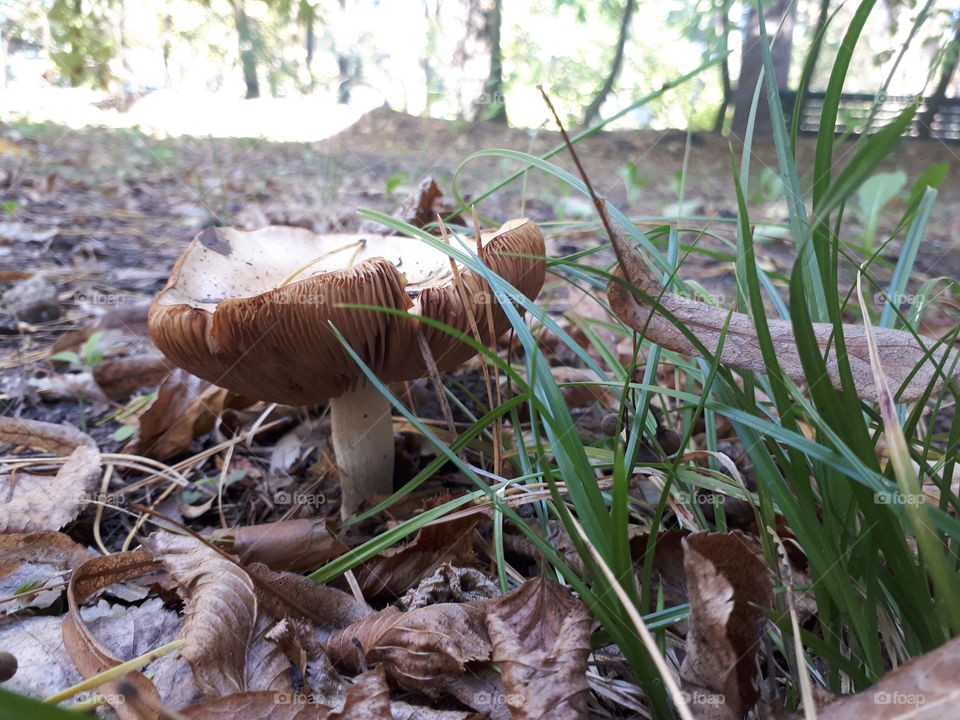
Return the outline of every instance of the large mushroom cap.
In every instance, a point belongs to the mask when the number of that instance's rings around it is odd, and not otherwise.
[[[411,238],[380,235],[321,235],[298,227],[268,227],[248,232],[230,228],[207,228],[194,239],[175,264],[168,284],[155,299],[148,317],[149,332],[158,348],[176,364],[213,383],[258,399],[291,404],[308,404],[334,398],[355,387],[363,375],[329,327],[330,321],[383,382],[423,377],[427,371],[416,337],[422,331],[440,370],[453,369],[474,354],[474,350],[451,335],[410,318],[377,311],[338,307],[345,303],[400,309],[433,318],[472,336],[469,306],[485,343],[491,336],[486,305],[493,303],[493,336],[500,336],[510,325],[498,303],[510,300],[494,296],[480,277],[462,268],[456,281],[447,254]],[[486,265],[529,298],[534,298],[543,285],[545,272],[543,235],[532,221],[518,218],[483,236],[479,256]]]

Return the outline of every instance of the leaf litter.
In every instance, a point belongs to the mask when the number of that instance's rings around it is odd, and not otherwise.
[[[189,233],[230,213],[236,226],[297,225],[319,231],[360,229],[351,208],[370,199],[369,182],[350,178],[341,196],[365,201],[330,203],[275,174],[265,190],[251,191],[243,168],[220,176],[201,152],[184,140],[185,167],[125,179],[86,179],[69,170],[23,178],[15,218],[0,227],[0,252],[35,270],[2,271],[16,313],[0,307],[0,332],[4,333],[3,400],[13,417],[0,417],[3,484],[0,489],[0,580],[4,582],[0,643],[21,661],[8,687],[40,698],[94,677],[95,691],[117,717],[162,717],[165,707],[190,718],[533,718],[630,717],[645,712],[642,696],[616,647],[593,647],[598,625],[577,595],[551,578],[541,550],[509,526],[503,529],[508,581],[495,575],[493,513],[481,502],[380,551],[337,580],[321,585],[302,575],[349,552],[378,533],[457,496],[465,480],[448,467],[383,517],[339,529],[334,522],[339,491],[326,440],[329,422],[320,410],[260,405],[170,367],[154,349],[145,334],[146,307]],[[774,661],[764,639],[775,579],[759,552],[760,529],[746,521],[732,534],[698,531],[700,520],[669,503],[677,522],[654,537],[639,523],[630,538],[636,584],[643,583],[646,554],[653,551],[649,611],[687,605],[688,612],[664,629],[668,658],[688,706],[697,718],[740,718],[770,707],[761,693],[759,663]],[[934,717],[956,699],[955,641],[890,673],[875,688],[822,705],[819,717],[879,716],[875,694],[920,693],[926,700],[901,717]],[[566,287],[550,309],[595,362],[606,362],[588,330],[624,362],[634,359],[630,341],[609,331],[610,307],[629,327],[649,329],[650,309],[635,297]],[[540,341],[585,438],[602,434],[604,417],[619,410],[619,392],[597,380],[549,330]],[[453,209],[433,177],[426,177],[393,213],[421,228]],[[413,425],[396,423],[400,486],[436,456]],[[471,413],[483,408],[486,392],[475,360],[448,385]],[[668,305],[712,339],[726,317],[679,297]],[[395,389],[417,399],[418,416],[446,425],[434,402],[437,387],[430,381]],[[917,357],[912,342],[895,337],[898,354],[881,359],[895,384]],[[555,523],[542,534],[575,569],[583,565],[564,529]],[[660,291],[619,246],[624,274],[652,296]],[[236,194],[239,200],[197,204],[195,182]],[[526,499],[513,490],[504,497],[528,517],[546,492]],[[856,341],[858,390],[869,395],[874,385]],[[492,447],[479,442],[468,457],[478,465],[492,456]],[[134,659],[136,669],[98,683],[101,674]],[[693,350],[665,331],[656,340],[683,353]],[[299,148],[271,152],[272,162],[295,163]],[[144,239],[161,241],[147,263],[141,263]],[[498,350],[516,362],[520,349],[505,339]],[[728,426],[719,432],[734,456],[736,439]],[[803,556],[790,558],[796,578],[803,578]],[[69,255],[71,267],[48,262],[58,253]],[[724,359],[753,367],[744,353]],[[816,603],[808,598],[806,618],[816,618]],[[785,352],[789,335],[774,327]],[[905,396],[925,382],[907,382]],[[469,420],[458,406],[455,423]],[[70,362],[52,356],[72,352]]]

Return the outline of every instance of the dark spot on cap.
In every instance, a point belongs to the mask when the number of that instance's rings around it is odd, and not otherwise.
[[[210,249],[223,255],[228,256],[232,253],[232,248],[229,242],[224,239],[219,229],[214,227],[208,227],[201,232],[199,239],[202,245]]]

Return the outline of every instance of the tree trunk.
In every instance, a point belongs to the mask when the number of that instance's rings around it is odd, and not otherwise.
[[[316,79],[313,70],[313,61],[316,43],[316,38],[314,26],[316,19],[312,9],[304,16],[304,24],[306,25],[305,42],[305,47],[306,55],[305,59],[308,87],[308,91],[312,93],[315,89]]]
[[[259,84],[257,74],[257,64],[252,34],[249,21],[244,9],[244,0],[233,0],[234,19],[237,33],[240,58],[246,89],[245,97],[249,99],[258,98],[260,94]]]
[[[809,83],[813,76],[822,46],[823,35],[829,16],[830,0],[821,0],[812,43],[808,56],[805,62],[804,75],[809,80],[800,90],[800,94],[795,100],[799,105],[799,118],[803,118],[804,109],[808,101],[810,92]]]
[[[754,94],[763,65],[759,31],[759,15],[751,5],[743,44],[741,69],[734,95],[734,114],[732,131],[742,137],[745,133]],[[768,39],[780,24],[780,19],[785,18],[771,50],[777,88],[785,89],[787,85],[792,45],[792,35],[797,4],[791,0],[774,0],[764,15]],[[765,93],[761,91],[754,128],[755,135],[768,135],[772,133],[770,110]]]
[[[603,85],[586,110],[582,122],[583,126],[589,126],[598,118],[600,109],[613,87],[622,68],[625,45],[629,35],[632,16],[635,8],[635,0],[627,0],[625,8],[622,16],[618,39],[612,64],[608,75]]]
[[[729,20],[730,0],[724,0],[721,10],[717,17],[717,31],[720,37],[720,52],[723,56],[720,68],[723,93],[722,102],[715,119],[714,132],[722,132],[728,108],[733,98],[733,91],[730,71],[728,50]]]
[[[918,135],[922,138],[931,138],[931,126],[940,107],[945,99],[947,89],[960,61],[960,17],[955,21],[953,38],[946,51],[939,81],[934,92],[926,101],[926,106],[918,119]]]
[[[475,120],[487,120],[504,124],[508,123],[505,105],[502,66],[501,36],[502,14],[502,0],[494,0],[493,5],[484,11],[484,28],[481,32],[486,36],[490,51],[490,67],[488,76],[484,84],[484,89],[475,110]]]

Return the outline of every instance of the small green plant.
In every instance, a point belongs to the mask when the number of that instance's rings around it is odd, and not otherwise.
[[[103,360],[105,350],[99,343],[105,335],[105,331],[96,331],[88,338],[81,347],[79,352],[69,351],[61,351],[50,356],[51,360],[68,363],[77,369],[86,370],[90,369]]]
[[[1,206],[6,217],[11,217],[19,206],[21,202],[14,200],[9,201],[4,201]]]
[[[632,163],[619,169],[617,173],[624,183],[627,194],[627,200],[629,205],[633,205],[639,200],[642,190],[649,184],[651,180],[650,176],[641,174],[636,164]]]
[[[901,170],[891,172],[877,173],[865,181],[858,189],[855,196],[865,225],[863,240],[864,251],[867,256],[872,255],[876,237],[879,218],[884,209],[905,187],[907,180],[906,174]]]
[[[98,427],[110,421],[114,421],[121,422],[133,416],[151,404],[156,397],[156,392],[152,392],[144,395],[140,395],[133,398],[122,408],[104,417],[97,422]],[[129,439],[133,435],[136,430],[136,425],[124,423],[113,432],[112,439],[116,442],[123,442]]]
[[[408,179],[407,174],[401,171],[390,176],[386,181],[385,186],[387,195],[392,196],[398,187]]]

